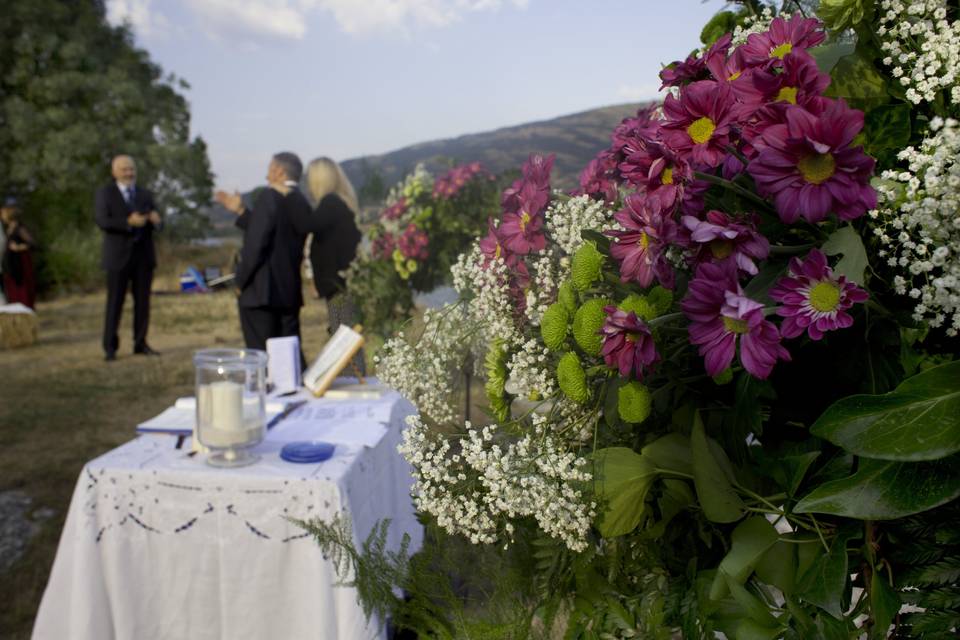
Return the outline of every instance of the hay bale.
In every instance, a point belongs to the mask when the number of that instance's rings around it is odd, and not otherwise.
[[[36,314],[27,307],[21,304],[0,305],[0,349],[5,349],[29,346],[35,343],[37,339],[37,331],[38,323]]]

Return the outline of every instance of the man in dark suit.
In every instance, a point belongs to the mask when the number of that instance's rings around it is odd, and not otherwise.
[[[115,180],[97,190],[95,200],[95,222],[103,232],[102,265],[107,275],[107,294],[103,338],[105,361],[115,360],[119,342],[117,332],[128,287],[132,290],[134,305],[134,320],[133,343],[134,353],[142,355],[160,355],[146,343],[149,322],[151,285],[156,262],[153,232],[163,224],[151,191],[136,185],[136,166],[131,156],[119,155],[112,160],[111,170]]]
[[[238,215],[237,226],[244,230],[244,241],[234,282],[239,296],[239,315],[246,347],[265,350],[267,338],[300,335],[299,313],[303,303],[301,276],[301,266],[306,236],[315,226],[310,205],[298,188],[303,166],[296,154],[284,152],[274,155],[268,167],[267,180],[269,187],[260,191],[251,210],[246,209],[239,195],[217,191],[215,198],[225,207]]]

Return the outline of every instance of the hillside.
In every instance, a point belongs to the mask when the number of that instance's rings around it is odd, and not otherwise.
[[[609,145],[611,131],[624,118],[635,114],[640,104],[632,103],[604,107],[542,121],[503,128],[487,132],[463,135],[458,137],[421,143],[378,155],[364,156],[343,161],[342,166],[357,188],[362,188],[370,175],[379,174],[387,188],[422,161],[431,171],[444,170],[451,159],[457,162],[469,162],[478,160],[489,170],[496,173],[519,168],[531,152],[556,153],[553,185],[562,188],[572,188],[580,171],[596,153]]]

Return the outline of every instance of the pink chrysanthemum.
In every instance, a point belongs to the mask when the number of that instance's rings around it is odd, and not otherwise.
[[[571,195],[587,195],[593,198],[610,204],[616,201],[618,193],[618,186],[617,182],[619,177],[616,161],[612,153],[608,150],[604,150],[591,160],[580,174],[579,179],[580,187],[573,191]]]
[[[402,235],[398,238],[397,245],[404,257],[410,259],[423,260],[427,258],[429,254],[428,247],[429,240],[427,234],[411,223],[407,226]]]
[[[658,211],[668,212],[673,210],[677,204],[683,197],[686,185],[693,181],[693,171],[689,164],[680,158],[663,144],[650,143],[643,152],[631,154],[620,165],[620,170],[627,182],[645,191],[648,206]]]
[[[645,287],[650,286],[655,279],[666,288],[673,288],[674,276],[672,268],[666,258],[665,250],[676,237],[677,225],[670,216],[653,210],[648,206],[642,194],[634,194],[626,198],[626,208],[614,214],[615,219],[624,227],[624,231],[610,230],[604,233],[614,239],[610,246],[611,256],[620,263],[620,277],[623,282],[634,281]]]
[[[704,79],[711,60],[715,61],[721,58],[725,59],[733,37],[728,33],[723,36],[712,45],[702,57],[691,55],[684,61],[675,61],[660,71],[660,77],[662,81],[661,89],[671,86],[679,86],[691,82]]]
[[[772,196],[781,219],[787,223],[794,223],[801,217],[812,223],[820,222],[833,210],[842,220],[851,220],[861,216],[868,210],[876,207],[876,191],[869,185],[875,161],[864,153],[862,147],[851,147],[852,140],[863,127],[864,117],[862,112],[848,108],[844,101],[836,100],[818,118],[800,106],[790,106],[785,110],[786,123],[769,126],[755,143],[761,152],[749,163],[748,170],[755,180],[759,192],[765,196]]]
[[[789,352],[780,344],[781,338],[775,325],[764,318],[761,304],[746,297],[739,284],[733,263],[722,264],[702,263],[689,286],[688,293],[680,305],[690,322],[688,329],[691,343],[697,345],[699,354],[704,357],[706,372],[713,377],[730,368],[739,346],[740,361],[745,369],[756,378],[767,379],[778,360],[790,361]]]
[[[641,381],[651,366],[660,360],[649,327],[632,311],[626,312],[613,305],[604,308],[607,318],[600,332],[603,337],[601,353],[607,366],[618,370],[621,376],[626,378],[632,376]]]
[[[756,111],[768,105],[778,105],[782,108],[789,104],[806,106],[810,100],[821,95],[830,83],[830,75],[820,71],[815,60],[804,50],[798,49],[783,58],[782,62],[756,69],[751,73],[749,81],[736,85],[733,90],[748,112]]]
[[[397,202],[383,210],[381,215],[383,219],[391,220],[399,218],[407,211],[409,204],[405,198],[400,198]]]
[[[819,21],[815,19],[808,19],[799,14],[795,14],[788,20],[781,18],[775,18],[771,23],[769,31],[748,36],[747,42],[740,48],[747,63],[751,65],[759,65],[773,59],[782,59],[796,48],[808,49],[824,42],[825,34]]]
[[[768,292],[771,298],[783,304],[776,312],[785,319],[781,324],[781,334],[786,338],[797,337],[805,332],[813,340],[820,340],[825,332],[852,326],[853,318],[846,312],[856,303],[863,303],[869,298],[868,293],[842,276],[834,277],[825,255],[819,250],[813,249],[804,260],[793,258],[790,263],[788,275],[780,279]]]
[[[688,231],[691,243],[697,245],[695,257],[697,263],[708,261],[719,263],[733,261],[741,272],[752,275],[758,274],[758,269],[753,260],[764,260],[769,253],[769,243],[765,237],[758,232],[755,220],[745,223],[734,219],[725,213],[714,210],[707,212],[705,221],[692,216],[684,216],[680,221]]]
[[[708,80],[693,83],[683,88],[679,100],[671,95],[667,96],[663,106],[665,117],[660,128],[663,141],[682,157],[688,157],[691,163],[712,167],[718,166],[727,154],[727,147],[730,143],[731,126],[736,120],[739,108],[729,84]]]

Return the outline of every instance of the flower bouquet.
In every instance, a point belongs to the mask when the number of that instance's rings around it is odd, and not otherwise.
[[[375,224],[367,230],[366,237],[348,274],[348,290],[359,303],[364,327],[387,336],[411,315],[414,293],[429,291],[449,280],[449,268],[464,245],[479,232],[495,206],[496,188],[492,177],[476,162],[452,168],[436,179],[421,165],[391,190]]]
[[[552,159],[533,155],[501,199],[501,217],[452,267],[459,302],[426,314],[422,331],[389,340],[378,359],[378,375],[417,404],[400,450],[414,467],[416,505],[440,527],[479,544],[527,545],[538,562],[532,580],[544,587],[530,614],[561,619],[569,637],[697,637],[764,638],[953,637],[960,623],[960,508],[960,365],[958,355],[960,223],[956,213],[960,183],[957,81],[948,65],[960,51],[955,3],[835,0],[821,3],[824,22],[801,15],[737,12],[710,21],[735,28],[660,74],[669,93],[661,106],[642,110],[614,130],[611,146],[586,167],[575,195],[550,190]],[[484,376],[489,421],[464,421],[457,373],[468,365]]]

